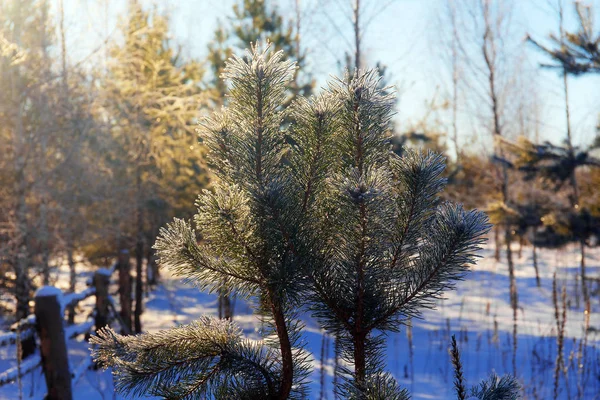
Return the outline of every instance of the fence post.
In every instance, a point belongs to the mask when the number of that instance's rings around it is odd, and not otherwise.
[[[72,400],[71,379],[63,318],[62,299],[62,292],[54,287],[46,286],[39,289],[35,295],[35,304],[34,311],[37,323],[36,325],[39,338],[42,363],[42,367],[45,377],[48,393],[46,399],[51,400]]]
[[[95,309],[95,327],[96,331],[106,326],[108,322],[109,306],[109,287],[111,271],[102,267],[94,273],[93,281],[95,289],[96,302]]]
[[[121,309],[120,312],[120,316],[128,331],[123,330],[122,333],[129,334],[132,330],[132,299],[131,294],[132,290],[132,286],[130,270],[131,269],[129,255],[129,251],[126,249],[122,249],[119,254],[118,264],[119,278],[119,293]]]

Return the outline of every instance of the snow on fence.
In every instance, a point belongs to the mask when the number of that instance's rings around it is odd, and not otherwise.
[[[0,374],[0,386],[14,381],[21,377],[30,372],[41,364],[41,359],[40,355],[36,354],[19,363],[21,364],[11,368]]]
[[[71,389],[87,369],[94,365],[91,355],[86,356],[74,369],[69,367],[67,340],[83,334],[88,335],[117,319],[121,325],[125,325],[120,319],[108,290],[111,276],[118,266],[118,261],[108,269],[100,269],[95,272],[92,280],[88,282],[89,288],[77,293],[63,294],[60,289],[48,286],[43,287],[36,291],[34,313],[12,325],[11,332],[0,332],[0,346],[21,345],[28,339],[34,347],[27,352],[23,351],[24,358],[18,365],[0,373],[0,386],[14,382],[41,365],[45,375],[48,392],[61,399],[72,399]],[[65,326],[65,310],[92,296],[96,297],[95,306],[82,323]],[[34,354],[36,337],[39,341],[39,353]]]

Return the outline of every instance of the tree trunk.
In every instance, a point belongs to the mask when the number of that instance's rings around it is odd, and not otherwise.
[[[354,337],[354,353],[355,375],[355,380],[357,387],[362,390],[365,388],[366,372],[366,355],[365,342],[366,338],[363,334],[359,334]]]
[[[146,287],[149,291],[149,287],[158,284],[158,266],[154,252],[154,251],[149,245],[146,254],[147,263],[146,280]]]
[[[30,283],[27,271],[27,262],[25,254],[23,254],[24,249],[23,248],[18,251],[15,268],[16,281],[15,282],[15,293],[17,302],[16,309],[16,320],[21,320],[29,315],[29,301]]]
[[[494,228],[494,232],[495,246],[494,257],[496,261],[500,261],[500,240],[499,227],[497,226],[495,227]]]
[[[541,285],[538,266],[537,251],[536,241],[537,239],[537,227],[533,227],[533,231],[532,250],[533,262],[536,278],[536,283],[537,287],[540,287]]]
[[[49,261],[50,257],[49,238],[47,215],[48,214],[47,197],[44,192],[41,196],[42,198],[40,206],[40,217],[39,238],[41,249],[41,265],[43,281],[43,285],[46,286],[50,284],[50,268]]]
[[[587,284],[586,267],[585,259],[586,255],[585,250],[585,242],[583,238],[580,241],[580,270],[582,281],[582,292],[584,299],[584,304],[589,304],[589,296]]]
[[[518,296],[516,284],[516,280],[512,255],[511,244],[511,233],[510,226],[507,225],[505,229],[506,253],[508,265],[510,284],[510,298],[513,315],[513,346],[512,363],[514,376],[517,376],[516,363],[517,341],[517,327],[518,305]]]
[[[11,84],[11,99],[16,108],[13,113],[14,117],[14,130],[12,135],[14,152],[14,188],[16,201],[15,206],[16,228],[16,243],[14,257],[15,281],[16,313],[16,319],[20,320],[29,315],[29,293],[30,289],[29,268],[28,226],[27,221],[27,206],[26,202],[27,182],[25,171],[26,144],[27,136],[25,132],[23,121],[23,111],[21,95],[24,85],[17,69],[13,68],[2,71],[4,76]],[[21,26],[24,16],[20,7],[16,7],[16,14],[13,23],[13,40],[17,46],[21,46]]]
[[[143,212],[141,206],[142,199],[141,192],[141,175],[138,170],[137,182],[138,190],[137,215],[137,237],[135,254],[136,252],[136,274],[135,297],[135,304],[134,321],[135,333],[138,334],[142,332],[141,321],[141,315],[143,311],[143,259],[144,243],[143,230],[144,226],[143,222]]]
[[[132,315],[131,282],[130,268],[129,251],[125,249],[120,251],[118,264],[119,278],[119,288],[120,308],[121,306],[120,314],[123,325],[124,323],[122,334],[130,334],[132,331]]]
[[[76,271],[74,257],[74,248],[73,243],[70,237],[67,244],[67,256],[69,268],[70,275],[69,276],[69,289],[71,293],[74,293],[76,288]],[[75,310],[75,306],[70,306],[68,310],[68,321],[70,325],[74,323]]]
[[[93,281],[96,292],[96,303],[95,308],[96,312],[95,319],[95,327],[96,331],[104,327],[108,324],[109,312],[109,299],[110,271],[106,269],[97,270],[94,275]]]
[[[276,331],[280,344],[280,348],[282,360],[282,369],[281,384],[279,392],[279,400],[287,400],[291,391],[293,382],[294,364],[291,344],[286,323],[285,316],[280,304],[274,301],[272,294],[270,298],[272,312],[274,319]]]
[[[360,0],[355,0],[353,11],[353,17],[354,15],[353,22],[354,33],[355,49],[355,58],[354,62],[355,72],[357,74],[361,66],[361,49],[360,44],[361,46],[360,27]]]
[[[232,320],[233,316],[233,311],[231,294],[226,294],[223,299],[224,318],[228,320]]]
[[[223,285],[219,290],[218,304],[219,306],[219,318],[224,319],[231,320],[233,317],[233,312],[232,305],[231,296],[228,290],[225,286],[224,282]]]

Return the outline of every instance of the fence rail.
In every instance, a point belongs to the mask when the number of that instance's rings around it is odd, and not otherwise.
[[[46,381],[48,391],[46,399],[72,399],[72,386],[76,384],[85,371],[94,366],[90,353],[73,368],[69,368],[67,340],[82,335],[89,336],[93,332],[117,320],[125,334],[129,331],[120,314],[116,309],[115,303],[108,290],[111,276],[125,258],[121,258],[109,268],[95,271],[93,278],[88,281],[88,288],[80,292],[64,294],[59,289],[52,287],[44,287],[36,291],[34,313],[12,325],[10,332],[0,332],[0,346],[22,345],[26,341],[34,347],[23,353],[23,360],[16,366],[4,371],[0,371],[0,387],[18,380],[41,365]],[[92,296],[96,297],[95,305],[82,323],[65,325],[65,310],[74,308],[78,303]],[[35,352],[36,338],[39,343],[39,352]],[[128,264],[118,270],[128,271]]]

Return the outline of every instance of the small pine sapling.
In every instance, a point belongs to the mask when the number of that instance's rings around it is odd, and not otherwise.
[[[372,398],[385,381],[386,393],[390,392],[392,379],[384,370],[385,335],[389,331],[397,331],[409,317],[418,317],[421,310],[433,307],[437,298],[465,274],[490,226],[484,213],[476,211],[464,211],[459,205],[438,202],[438,195],[445,185],[443,157],[430,153],[424,154],[406,151],[401,158],[391,151],[389,129],[394,101],[389,91],[380,88],[378,73],[371,71],[361,71],[330,84],[328,92],[338,105],[334,148],[340,160],[332,167],[319,200],[321,211],[316,213],[315,228],[309,231],[317,236],[312,241],[321,248],[312,252],[314,258],[310,272],[314,294],[311,306],[317,319],[339,342],[342,357],[351,368],[345,368],[337,390],[345,398]],[[406,398],[406,392],[399,391],[395,398]]]
[[[216,178],[212,190],[206,190],[198,197],[195,224],[177,218],[161,231],[155,245],[160,264],[202,288],[218,292],[225,287],[252,302],[265,324],[262,341],[248,341],[231,321],[205,317],[190,325],[127,338],[105,328],[92,341],[96,359],[115,370],[117,390],[124,393],[157,395],[170,398],[263,399],[305,398],[309,360],[302,348],[298,310],[306,305],[335,340],[337,350],[344,363],[340,363],[336,391],[350,399],[408,399],[408,394],[384,369],[385,332],[397,330],[410,317],[417,317],[422,309],[433,307],[437,298],[467,271],[489,225],[484,213],[463,210],[460,206],[439,202],[437,196],[444,186],[442,157],[436,155],[407,152],[400,157],[391,152],[388,124],[392,115],[393,98],[379,83],[377,71],[361,71],[330,84],[318,97],[298,98],[285,110],[286,86],[295,73],[294,63],[282,61],[282,53],[254,48],[243,57],[232,57],[223,75],[230,81],[228,106],[204,122],[201,135],[209,151],[209,160]],[[284,119],[293,123],[286,131],[282,129]]]
[[[451,339],[451,346],[449,350],[454,373],[454,388],[457,396],[457,400],[517,400],[521,398],[521,386],[517,380],[512,375],[506,375],[500,378],[496,374],[492,373],[487,380],[482,381],[478,386],[471,388],[469,397],[467,398],[466,384],[463,372],[463,368],[458,347],[454,334]]]
[[[194,218],[197,231],[186,221],[177,219],[162,229],[155,245],[160,265],[195,283],[202,289],[218,291],[225,287],[248,299],[257,299],[257,311],[264,322],[264,342],[254,344],[243,340],[231,322],[219,322],[204,317],[199,323],[158,334],[146,334],[136,338],[122,337],[109,330],[101,332],[93,342],[100,345],[95,357],[118,370],[117,389],[136,394],[169,394],[169,398],[196,398],[202,395],[215,398],[274,399],[303,398],[308,363],[298,341],[301,325],[296,318],[304,272],[302,252],[306,251],[299,238],[304,228],[301,216],[301,194],[284,156],[288,146],[280,126],[286,114],[282,106],[287,96],[286,86],[295,74],[295,64],[281,60],[283,52],[262,51],[255,47],[243,57],[234,57],[229,60],[224,75],[230,85],[228,106],[205,122],[201,134],[210,152],[210,160],[216,178],[213,191],[205,190],[197,200],[198,212]]]

